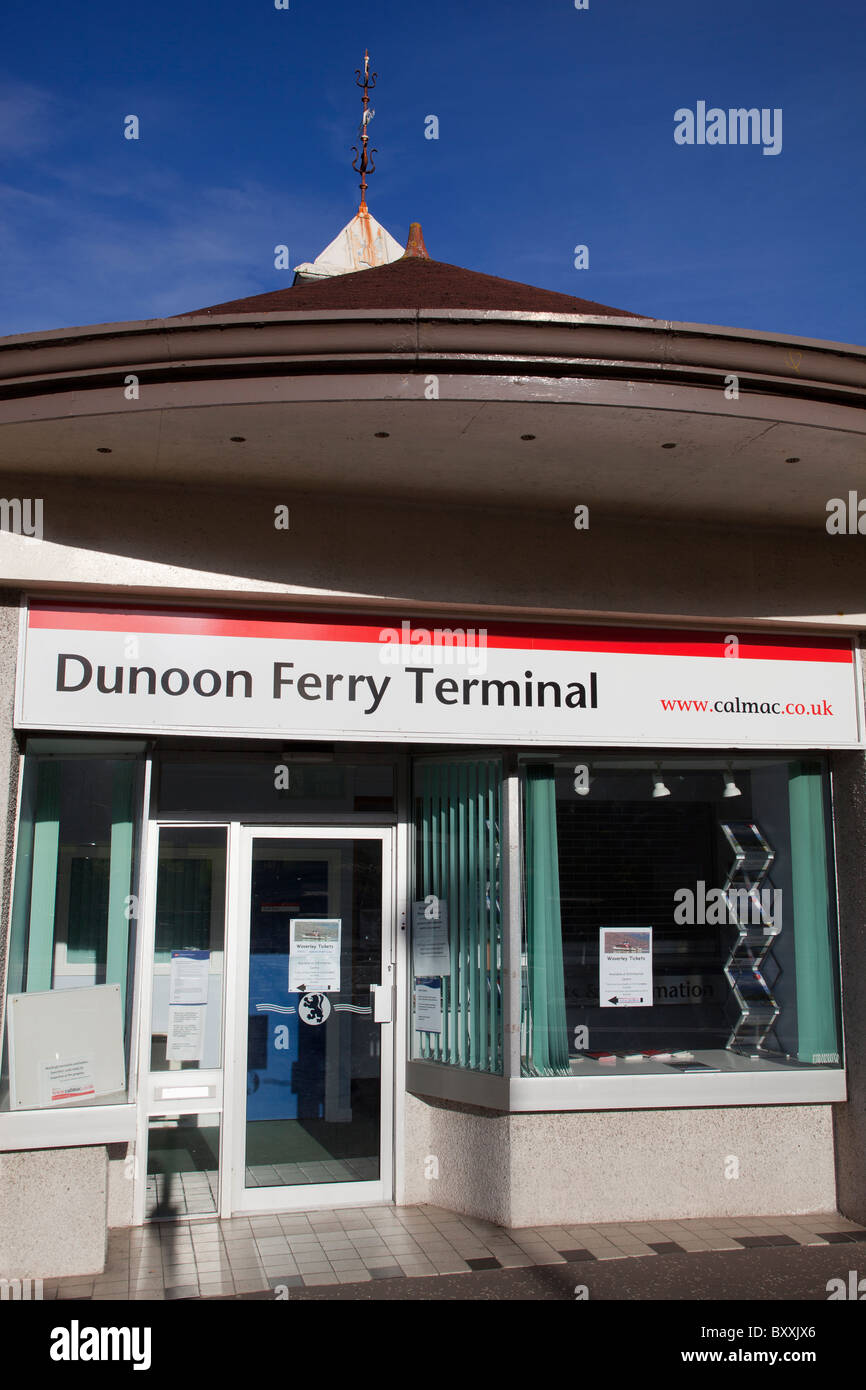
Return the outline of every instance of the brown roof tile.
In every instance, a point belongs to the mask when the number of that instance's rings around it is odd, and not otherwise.
[[[640,318],[644,316],[561,293],[473,271],[434,260],[409,256],[385,265],[332,277],[318,282],[297,285],[188,312],[185,316],[249,314],[302,310],[377,309],[467,309],[576,314]]]

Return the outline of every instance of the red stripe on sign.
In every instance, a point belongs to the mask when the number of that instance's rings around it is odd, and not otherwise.
[[[194,611],[86,605],[57,606],[45,601],[34,601],[29,608],[29,629],[239,638],[265,640],[369,643],[380,646],[399,639],[404,646],[422,646],[434,634],[434,644],[530,651],[563,651],[726,658],[728,634],[672,629],[638,629],[494,621],[481,625],[479,620],[445,625],[441,620],[409,621],[370,616],[299,614],[276,616],[215,609]],[[853,663],[852,641],[840,637],[745,634],[739,638],[739,659]]]

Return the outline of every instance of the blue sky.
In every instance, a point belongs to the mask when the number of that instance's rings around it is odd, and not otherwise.
[[[724,0],[593,0],[580,12],[571,0],[365,0],[289,0],[290,9],[277,11],[272,0],[151,0],[131,6],[88,0],[83,5],[6,7],[0,26],[0,335],[65,326],[166,316],[291,284],[291,273],[274,269],[274,245],[288,244],[292,266],[316,256],[358,208],[358,177],[350,166],[361,110],[354,75],[367,46],[379,76],[370,135],[379,152],[369,194],[370,211],[402,242],[413,219],[421,221],[432,257],[658,317],[865,343],[866,11],[862,0]],[[674,112],[698,104],[783,110],[781,154],[765,156],[760,146],[675,144]],[[123,139],[123,120],[132,113],[140,119],[139,141]],[[439,116],[439,140],[425,140],[425,116]],[[589,269],[574,269],[574,247],[589,247]]]

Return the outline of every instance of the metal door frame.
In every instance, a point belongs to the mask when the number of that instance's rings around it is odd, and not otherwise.
[[[234,875],[236,871],[233,849],[237,827],[225,820],[211,821],[151,818],[147,824],[144,851],[143,905],[140,956],[140,986],[138,1040],[138,1109],[134,1167],[133,1226],[146,1223],[147,1164],[150,1118],[155,1115],[214,1115],[219,1122],[218,1191],[217,1213],[190,1213],[189,1220],[212,1219],[221,1211],[224,1165],[224,1087],[227,1029],[226,1009],[230,992],[227,988],[228,938],[231,930]],[[162,829],[214,829],[225,828],[227,832],[226,897],[222,984],[222,1035],[220,1067],[168,1073],[152,1072],[150,1068],[159,840]]]
[[[226,991],[224,1091],[220,1178],[220,1216],[339,1207],[392,1202],[394,1174],[395,1001],[395,883],[394,828],[344,824],[338,825],[266,825],[233,823],[230,829],[228,926],[225,961]],[[321,841],[348,840],[378,840],[382,848],[382,954],[380,983],[391,996],[390,1021],[380,1024],[380,1175],[379,1180],[250,1188],[245,1187],[247,1021],[249,1013],[249,959],[251,904],[252,848],[253,839]]]

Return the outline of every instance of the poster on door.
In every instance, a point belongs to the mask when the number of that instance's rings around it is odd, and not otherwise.
[[[339,993],[340,984],[341,919],[309,918],[292,918],[290,924],[288,993],[305,994],[312,991],[326,993]]]
[[[166,1060],[170,1062],[200,1062],[202,1057],[206,1011],[206,1006],[202,1004],[185,1005],[181,1004],[170,1004],[169,1009],[168,1029],[166,1043]]]
[[[208,1000],[208,981],[210,962],[210,951],[205,950],[185,949],[172,951],[170,965],[169,1005],[205,1005]]]
[[[599,929],[599,1002],[601,1007],[612,1008],[635,1007],[650,1007],[654,1003],[652,969],[652,928],[614,928],[604,927]]]

